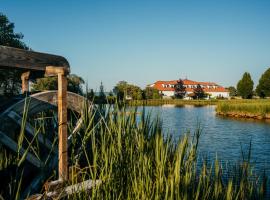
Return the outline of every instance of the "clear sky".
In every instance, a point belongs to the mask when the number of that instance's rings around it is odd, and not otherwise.
[[[182,78],[187,78],[199,81],[213,81],[225,86],[235,85],[245,71],[250,72],[256,85],[259,77],[270,65],[270,0],[243,0],[223,1],[215,0],[211,1],[171,0],[125,0],[121,1],[113,0],[108,1],[74,0],[0,0],[0,11],[7,15],[11,21],[15,23],[15,30],[24,34],[24,42],[34,50],[62,55],[69,60],[72,72],[81,76],[88,81],[89,87],[97,90],[102,80],[107,91],[111,90],[118,81],[123,80],[136,84],[142,87],[157,80],[168,80]]]

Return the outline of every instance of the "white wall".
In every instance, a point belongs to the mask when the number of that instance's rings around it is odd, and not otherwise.
[[[170,97],[174,96],[175,92],[173,91],[162,91],[162,94],[165,96],[169,96]]]
[[[207,93],[211,94],[211,98],[221,97],[228,98],[229,98],[229,92],[209,92]],[[162,91],[162,94],[165,96],[169,97],[173,97],[175,94],[175,92],[173,91]],[[188,92],[187,91],[186,96],[191,93],[193,92]]]
[[[209,92],[210,95],[211,93],[211,98],[220,97],[229,98],[229,92]]]

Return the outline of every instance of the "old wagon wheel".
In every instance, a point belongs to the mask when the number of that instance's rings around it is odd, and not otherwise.
[[[52,76],[57,77],[58,87],[58,91],[49,91],[35,94],[10,106],[10,107],[0,114],[0,142],[19,155],[27,161],[23,163],[29,165],[30,169],[42,169],[46,170],[55,169],[58,165],[58,182],[64,182],[68,181],[69,172],[68,153],[69,152],[68,145],[72,137],[68,135],[68,125],[75,121],[74,127],[71,132],[74,133],[78,131],[82,122],[81,117],[82,106],[86,101],[78,95],[67,92],[67,77],[70,72],[70,66],[67,60],[62,56],[25,50],[3,46],[0,45],[0,70],[17,70],[21,73],[22,89],[23,94],[29,92],[29,81],[46,76]],[[51,122],[46,124],[44,134],[40,134],[35,129],[35,123],[32,122],[39,116],[44,119],[41,113],[52,114],[57,106],[57,115],[50,115]],[[44,173],[35,177],[31,183],[28,183],[29,187],[26,191],[30,191],[43,181]],[[53,149],[54,139],[53,135],[58,135],[58,148]],[[71,118],[67,115],[73,111],[78,118]],[[44,159],[45,155],[59,155],[57,156],[50,156],[51,160],[47,163],[48,159]],[[25,127],[25,135],[23,130],[20,133],[20,127]],[[37,150],[39,150],[41,156],[38,157]],[[93,110],[93,105],[88,107]],[[23,109],[27,107],[28,112]],[[24,136],[25,140],[22,140],[22,135]],[[27,113],[27,117],[22,114]],[[56,121],[54,124],[52,120]]]
[[[18,151],[18,139],[20,132],[21,126],[23,126],[25,130],[25,136],[29,142],[34,138],[38,143],[39,148],[40,146],[42,156],[38,158],[31,148],[27,153],[26,160],[31,169],[36,168],[39,173],[32,180],[28,187],[25,190],[25,194],[38,188],[38,187],[46,177],[44,170],[39,170],[46,168],[47,173],[57,168],[58,158],[57,145],[53,145],[54,141],[53,139],[57,138],[57,126],[58,124],[56,115],[57,101],[57,91],[46,91],[44,92],[36,93],[16,103],[8,108],[2,113],[0,115],[0,142],[15,153]],[[70,117],[68,123],[73,127],[67,140],[71,141],[73,135],[78,132],[82,124],[83,119],[82,116],[84,109],[89,109],[89,112],[95,107],[83,97],[77,94],[68,91],[67,96],[67,106],[69,113],[73,116],[72,121]],[[42,115],[45,122],[47,118],[50,122],[49,125],[52,125],[41,133],[35,130],[35,119]],[[20,149],[20,154],[23,155],[30,143],[23,143]],[[50,114],[51,118],[44,117],[44,113]],[[27,113],[27,117],[25,118],[25,113]]]

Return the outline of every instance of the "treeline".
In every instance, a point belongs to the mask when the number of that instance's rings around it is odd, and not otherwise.
[[[236,88],[232,86],[228,88],[231,97],[241,97],[244,99],[250,99],[254,97],[258,97],[263,98],[270,97],[270,68],[268,68],[260,77],[258,85],[254,89],[254,83],[249,72],[245,72],[242,77],[238,82]]]
[[[140,100],[157,99],[161,99],[162,97],[158,90],[154,88],[150,87],[146,87],[145,89],[141,89],[140,87],[133,84],[129,84],[128,82],[124,81],[120,81],[114,86],[113,90],[108,93],[104,93],[104,88],[102,82],[101,83],[100,88],[98,92],[94,92],[94,90],[92,89],[87,90],[86,95],[86,97],[90,100],[94,101],[96,103],[107,103],[111,104],[116,102],[125,102],[131,100]]]

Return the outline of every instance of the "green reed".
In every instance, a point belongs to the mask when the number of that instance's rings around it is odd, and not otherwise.
[[[90,193],[79,193],[71,198],[87,199],[89,194],[94,199],[262,199],[265,185],[255,181],[251,166],[249,160],[244,160],[232,172],[230,178],[224,179],[225,174],[222,166],[217,159],[213,166],[205,163],[199,168],[197,164],[197,149],[201,132],[199,128],[193,136],[188,133],[177,141],[173,141],[171,137],[164,137],[161,124],[159,118],[154,119],[143,110],[142,115],[138,116],[136,108],[128,109],[115,107],[110,109],[105,115],[101,115],[97,123],[94,123],[94,117],[91,113],[85,120],[85,129],[82,136],[83,152],[82,157],[87,160],[87,171],[84,178],[97,179],[102,180],[101,186],[94,188]]]
[[[231,171],[230,178],[226,178],[225,170],[217,159],[214,164],[209,164],[205,162],[199,167],[197,163],[198,158],[198,154],[197,150],[199,143],[201,132],[200,128],[193,134],[187,133],[176,141],[163,132],[161,122],[158,117],[154,118],[143,110],[139,116],[136,107],[120,107],[116,104],[111,107],[100,105],[93,109],[89,109],[87,105],[83,112],[83,124],[81,130],[72,137],[69,149],[70,162],[69,166],[76,166],[80,169],[70,171],[70,180],[69,184],[75,184],[89,179],[102,181],[101,185],[92,189],[91,191],[82,191],[69,197],[69,199],[180,199],[260,199],[264,198],[266,181],[257,181],[256,177],[253,173],[249,160],[244,160]],[[12,197],[20,198],[21,178],[20,180],[14,187]],[[20,159],[16,160],[18,167],[20,162],[23,157],[19,156]],[[5,158],[1,157],[0,163],[6,163]],[[72,126],[68,130],[72,132]],[[29,146],[34,144],[30,141]],[[50,176],[54,176],[53,171]]]
[[[259,115],[263,117],[270,114],[270,102],[268,99],[262,100],[264,99],[258,100],[241,100],[227,101],[219,102],[217,105],[217,109],[216,107],[217,112],[220,112],[225,114],[228,113],[250,114]]]
[[[201,106],[212,105],[216,105],[220,100],[212,99],[214,100],[192,100],[174,99],[150,99],[148,100],[130,100],[125,103],[130,106],[158,106],[170,104],[170,105],[181,106],[188,105]]]

